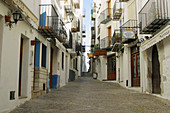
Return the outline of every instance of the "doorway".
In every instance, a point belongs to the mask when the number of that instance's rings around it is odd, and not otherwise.
[[[159,94],[161,93],[160,82],[161,82],[160,75],[160,66],[158,52],[156,45],[153,46],[152,55],[152,93]]]
[[[116,57],[114,54],[113,56],[109,56],[107,59],[107,80],[116,80]]]
[[[20,47],[19,59],[20,57],[19,62],[19,71],[18,86],[18,96],[21,97],[21,96],[23,97],[27,97],[27,95],[28,89],[27,91],[28,85],[28,80],[29,70],[30,72],[29,67],[29,43],[30,45],[29,40],[27,37],[23,36],[20,38],[20,44],[19,49]]]
[[[133,87],[140,87],[140,57],[139,50],[140,52],[139,47],[135,46],[131,48],[131,82],[132,80],[131,85]]]
[[[22,66],[23,52],[23,38],[21,38],[20,49],[20,58],[19,71],[19,85],[18,96],[21,96],[21,86],[22,80],[21,82],[22,78]]]

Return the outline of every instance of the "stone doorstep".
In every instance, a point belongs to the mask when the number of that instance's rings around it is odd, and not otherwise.
[[[141,87],[124,87],[126,88],[134,91],[141,92]]]

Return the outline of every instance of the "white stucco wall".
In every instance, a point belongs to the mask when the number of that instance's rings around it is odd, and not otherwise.
[[[101,81],[103,80],[107,80],[107,57],[105,56],[99,56],[99,60],[101,61],[98,61],[97,66],[98,78],[97,79]]]

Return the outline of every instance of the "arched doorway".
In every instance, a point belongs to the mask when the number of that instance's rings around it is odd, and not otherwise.
[[[160,66],[158,52],[156,45],[153,46],[152,55],[152,93],[159,94],[161,93],[160,82],[161,82],[160,75]]]

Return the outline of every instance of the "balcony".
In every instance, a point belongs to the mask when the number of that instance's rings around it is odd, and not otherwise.
[[[111,44],[112,40],[111,41],[111,36],[107,36],[107,37],[101,39],[100,42],[100,48],[103,49],[109,50],[111,48]]]
[[[94,47],[95,43],[95,39],[91,39],[91,47]]]
[[[113,47],[112,50],[113,52],[117,52],[118,50],[118,48],[122,41],[122,37],[121,34],[120,29],[116,29],[114,32],[112,40]]]
[[[119,0],[119,2],[128,2],[130,0]]]
[[[143,34],[152,34],[156,32],[157,30],[161,28],[169,22],[170,18],[170,9],[168,5],[169,3],[170,5],[170,1],[168,0],[148,0],[148,1],[144,6],[139,13],[139,17],[140,21],[139,19],[141,30],[140,28],[140,33]]]
[[[106,9],[100,13],[99,19],[99,23],[104,24],[105,24],[112,20],[113,13],[112,15],[113,11],[112,13],[112,8],[108,8]]]
[[[122,3],[118,2],[115,1],[113,8],[113,21],[119,21],[122,14],[122,11],[121,4]]]
[[[62,44],[67,48],[72,48],[73,46],[73,37],[71,31],[69,33],[69,40]]]
[[[74,5],[76,9],[80,9],[80,0],[73,0]]]
[[[64,6],[65,10],[68,15],[73,14],[74,10],[71,0],[68,0],[64,2]]]
[[[40,6],[40,23],[38,29],[39,31],[44,37],[49,38],[56,38],[61,42],[65,42],[67,38],[67,37],[66,30],[65,32],[63,21],[61,25],[61,20],[60,20],[58,15],[53,6],[54,5],[48,4],[43,4],[41,5]]]
[[[72,23],[71,30],[73,33],[81,31],[80,30],[80,22],[78,18],[78,21],[75,17]]]
[[[132,42],[136,40],[137,38],[137,30],[139,27],[137,24],[137,20],[128,20],[127,22],[123,24],[120,28],[121,30],[122,42],[123,44],[127,44]]]
[[[80,43],[76,42],[76,52],[81,52],[82,45]]]

